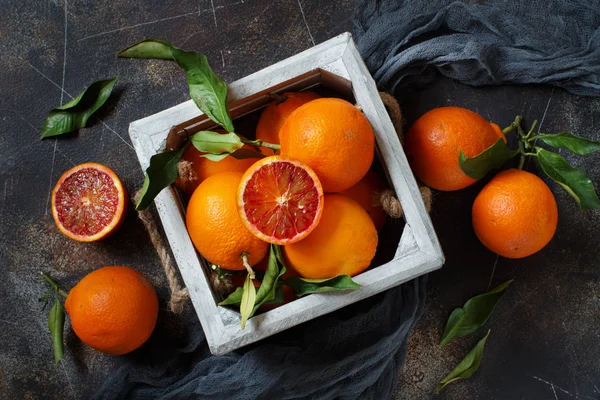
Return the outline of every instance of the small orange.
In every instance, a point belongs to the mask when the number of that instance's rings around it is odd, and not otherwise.
[[[551,191],[543,180],[535,175],[525,171],[515,169],[511,169],[499,173],[484,187],[475,200],[472,211],[472,221],[476,235],[485,246],[492,251],[507,258],[522,258],[538,252],[551,240],[556,230],[558,218],[557,204]]]
[[[272,101],[264,110],[261,115],[256,128],[256,138],[268,143],[279,144],[279,132],[285,121],[294,110],[310,101],[322,97],[316,93],[308,91],[303,92],[286,92],[279,96],[280,98]],[[274,154],[274,150],[263,147],[259,147],[260,151],[265,155],[269,156]]]
[[[117,175],[109,168],[98,163],[88,162],[74,167],[65,172],[59,179],[52,192],[52,214],[56,224],[62,233],[72,239],[82,242],[91,242],[103,239],[115,231],[123,221],[127,210],[128,198],[126,189]]]
[[[104,353],[115,355],[125,354],[138,348],[150,337],[156,324],[158,313],[158,300],[154,289],[145,276],[131,268],[120,266],[107,266],[96,270],[85,276],[70,292],[65,302],[65,308],[70,318],[72,327],[77,336],[85,343],[91,347]]]
[[[344,100],[335,98],[321,98],[307,103],[297,109],[289,116],[280,131],[281,155],[296,159],[306,164],[314,170],[319,178],[325,192],[342,192],[360,181],[370,168],[374,157],[374,150],[375,142],[374,133],[368,120],[356,106]]]
[[[447,191],[459,190],[477,182],[465,174],[460,168],[458,160],[460,151],[469,157],[473,157],[492,145],[501,138],[507,141],[498,125],[488,122],[480,115],[467,109],[456,107],[441,107],[429,111],[420,117],[406,133],[405,150],[412,169],[416,176],[426,185],[438,190]]]
[[[371,169],[358,183],[342,192],[342,194],[347,196],[358,202],[367,212],[373,221],[378,232],[386,222],[386,214],[379,200],[379,196],[383,191],[387,189],[387,186],[375,171]]]
[[[225,269],[234,270],[245,270],[242,258],[245,254],[251,266],[255,265],[267,254],[268,244],[254,236],[244,225],[239,215],[237,207],[237,190],[242,178],[242,173],[236,172],[227,172],[211,176],[203,181],[194,192],[188,204],[186,216],[186,223],[189,235],[198,252],[210,262]]]
[[[183,177],[180,176],[175,183],[176,186],[187,194],[191,196],[200,183],[209,177],[224,172],[244,172],[253,164],[260,159],[258,158],[237,159],[232,156],[228,156],[219,161],[212,161],[202,156],[202,153],[190,144],[185,150],[182,156],[181,161],[189,163],[190,173]],[[251,150],[256,150],[249,146],[245,145],[244,148]]]
[[[375,255],[378,242],[377,230],[367,212],[355,201],[350,198],[340,194],[326,194],[325,199],[325,205],[319,225],[304,239],[298,242],[283,246],[283,253],[287,266],[295,271],[304,278],[317,279],[331,278],[345,274],[353,276],[367,269]]]

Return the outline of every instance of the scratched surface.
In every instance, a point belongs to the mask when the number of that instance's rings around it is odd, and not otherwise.
[[[125,361],[152,361],[165,338],[186,335],[186,318],[195,318],[190,306],[183,315],[175,316],[166,311],[167,292],[160,264],[142,226],[131,211],[119,232],[100,244],[78,244],[59,234],[49,211],[49,193],[63,171],[86,160],[100,162],[114,169],[132,193],[141,186],[143,176],[127,135],[127,123],[189,99],[185,79],[172,62],[117,60],[114,53],[143,38],[157,37],[206,54],[215,70],[230,82],[350,29],[351,0],[319,1],[230,0],[119,2],[113,5],[89,1],[6,1],[0,14],[0,203],[0,253],[5,264],[0,269],[0,398],[88,398],[110,372]],[[431,275],[425,313],[412,337],[406,367],[395,396],[399,399],[427,399],[435,396],[434,386],[483,334],[479,332],[439,350],[436,346],[450,311],[471,296],[512,277],[515,282],[487,325],[492,329],[480,371],[467,381],[453,384],[438,397],[444,399],[600,399],[600,276],[596,262],[600,257],[599,213],[579,211],[564,191],[552,184],[560,208],[559,226],[555,238],[542,253],[516,262],[494,256],[479,244],[470,227],[470,205],[482,183],[461,192],[436,194],[432,217],[448,259],[445,268]],[[65,357],[60,366],[54,367],[46,314],[38,300],[45,288],[38,275],[40,269],[49,273],[68,289],[92,269],[110,264],[129,265],[144,272],[156,287],[161,301],[160,321],[151,340],[131,356],[105,357],[81,344],[67,324]],[[474,89],[441,78],[425,88],[398,93],[409,124],[429,108],[449,104],[466,106],[505,126],[519,113],[542,120],[542,131],[570,130],[599,139],[600,102],[544,87],[501,87]],[[114,95],[80,133],[59,139],[37,140],[47,110],[71,99],[92,81],[114,76],[120,76]],[[570,157],[572,164],[586,168],[593,180],[600,182],[600,155],[585,158]]]

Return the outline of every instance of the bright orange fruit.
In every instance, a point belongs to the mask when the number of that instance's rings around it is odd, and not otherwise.
[[[372,168],[358,183],[342,192],[340,193],[347,196],[358,202],[367,212],[373,221],[375,226],[378,231],[382,228],[386,220],[386,214],[379,200],[379,197],[382,192],[387,189],[387,186]]]
[[[319,178],[325,192],[341,192],[359,182],[368,171],[373,161],[375,141],[373,130],[368,120],[356,106],[344,100],[335,98],[321,98],[307,103],[297,109],[290,115],[279,132],[281,148],[281,155],[298,160],[306,164],[314,170]]]
[[[520,258],[528,256],[537,252],[547,245],[554,235],[557,226],[558,216],[557,206],[554,196],[544,181],[535,175],[525,171],[515,169],[511,169],[499,173],[484,187],[475,200],[472,211],[472,221],[476,235],[487,248],[500,255],[509,258]]]
[[[341,194],[326,194],[325,199],[325,205],[320,223],[306,238],[298,242],[283,246],[283,253],[287,266],[295,271],[304,278],[319,279],[329,278],[346,274],[352,276],[359,274],[368,268],[376,252],[378,241],[377,231],[371,219],[365,210],[355,201]]]
[[[412,169],[416,176],[426,185],[437,190],[448,191],[458,190],[467,187],[476,181],[465,174],[460,168],[458,160],[460,151],[469,157],[473,157],[489,147],[501,138],[506,140],[498,125],[488,122],[478,114],[467,109],[456,107],[441,107],[429,111],[419,118],[406,133],[405,144],[405,150]]]
[[[279,132],[284,123],[291,113],[301,106],[311,101],[321,97],[316,93],[307,91],[301,92],[286,92],[281,95],[282,99],[278,100],[273,100],[264,110],[261,115],[256,128],[256,138],[268,143],[279,144]],[[260,151],[265,155],[274,155],[274,150],[263,147],[259,147]]]
[[[267,254],[268,244],[255,236],[246,228],[239,215],[237,207],[237,190],[242,178],[242,173],[236,172],[227,172],[211,176],[203,181],[194,192],[188,204],[186,215],[186,223],[189,235],[198,252],[210,262],[225,269],[234,270],[241,270],[245,269],[241,258],[246,255],[251,266],[255,265]]]
[[[83,242],[90,242],[102,239],[114,232],[123,221],[127,210],[128,198],[127,192],[118,176],[110,169],[103,165],[91,162],[78,165],[65,172],[59,179],[52,192],[52,214],[56,224],[62,233],[72,239]]]
[[[70,318],[72,327],[77,336],[85,343],[96,350],[109,354],[118,355],[130,352],[141,346],[151,335],[155,326],[158,314],[158,300],[154,289],[145,276],[131,268],[120,266],[107,266],[96,270],[88,274],[70,291],[65,303],[65,308]]]

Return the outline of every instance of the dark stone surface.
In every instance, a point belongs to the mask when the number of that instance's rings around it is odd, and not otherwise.
[[[0,270],[0,306],[4,312],[0,320],[0,398],[88,398],[116,366],[131,359],[139,363],[153,358],[165,337],[186,334],[186,318],[196,318],[191,307],[178,316],[166,312],[167,290],[160,263],[142,225],[131,211],[123,227],[108,240],[94,244],[77,244],[58,233],[49,211],[49,194],[60,175],[71,166],[88,161],[100,162],[114,169],[132,193],[140,186],[143,175],[127,135],[128,123],[189,99],[184,77],[172,62],[116,60],[115,52],[146,37],[163,38],[183,47],[204,52],[217,72],[230,82],[350,29],[351,0],[311,1],[226,0],[122,2],[6,1],[0,16],[0,197],[0,253],[5,265]],[[492,331],[480,371],[467,381],[450,385],[438,398],[525,399],[600,398],[600,344],[600,276],[597,265],[600,246],[597,230],[599,212],[581,212],[564,190],[551,183],[559,205],[559,225],[555,238],[545,250],[524,260],[508,260],[491,254],[475,238],[470,223],[470,206],[483,182],[458,193],[436,193],[432,217],[447,257],[446,267],[430,276],[429,295],[425,313],[411,339],[405,375],[401,378],[397,399],[425,399],[435,396],[434,386],[463,356],[483,334],[483,330],[439,350],[437,346],[448,313],[471,296],[512,277],[516,280],[488,323]],[[45,290],[38,271],[46,271],[68,289],[92,269],[111,264],[132,266],[146,274],[158,290],[161,306],[158,326],[151,340],[133,355],[109,358],[80,344],[67,323],[65,357],[60,366],[54,367],[46,314],[38,300]],[[568,130],[599,139],[600,100],[581,98],[547,87],[514,87],[470,88],[441,78],[426,88],[398,93],[409,124],[429,108],[450,104],[468,107],[505,126],[520,112],[529,120],[543,118],[542,131]],[[120,79],[114,95],[85,129],[69,137],[39,141],[38,136],[47,111],[78,94],[92,81],[117,75]],[[567,156],[573,164],[587,169],[592,179],[600,182],[599,155],[584,158]],[[527,169],[537,171],[534,162]]]

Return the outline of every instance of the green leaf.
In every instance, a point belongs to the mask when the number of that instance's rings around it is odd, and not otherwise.
[[[240,306],[241,319],[240,324],[241,328],[244,330],[247,319],[251,317],[253,310],[256,298],[256,289],[252,280],[249,273],[244,283],[243,288],[242,296]]]
[[[509,286],[512,282],[512,279],[499,285],[490,291],[486,293],[476,296],[468,300],[463,306],[463,308],[455,308],[448,319],[440,344],[440,348],[454,339],[468,335],[483,326],[492,313],[495,307]]]
[[[145,181],[138,201],[136,205],[136,210],[142,210],[148,207],[157,195],[166,187],[175,182],[178,176],[178,163],[181,159],[185,146],[180,149],[175,151],[159,153],[151,157],[150,164],[146,171]]]
[[[270,249],[268,264],[262,281],[257,293],[255,305],[252,314],[253,315],[263,303],[276,299],[277,285],[279,279],[286,271],[285,266],[281,263],[279,263],[276,252],[276,248],[278,246],[271,244]]]
[[[360,288],[361,286],[353,281],[349,275],[341,275],[333,278],[323,279],[308,279],[297,277],[291,277],[284,280],[283,282],[294,290],[295,294],[300,297],[307,294],[343,290],[354,290]]]
[[[186,51],[173,47],[172,52],[174,58],[178,65],[185,71],[188,83],[191,98],[200,110],[204,112],[208,117],[222,126],[229,132],[234,132],[234,127],[228,112],[227,101],[227,84],[209,66],[206,56],[200,53]]]
[[[264,302],[263,305],[269,304],[280,304],[284,302],[285,300],[282,282],[278,282],[276,286],[275,297],[271,300]]]
[[[144,59],[167,59],[174,60],[171,51],[173,47],[170,43],[155,39],[146,39],[131,46],[121,51],[117,55],[117,57],[125,58]]]
[[[594,152],[600,150],[600,141],[596,141],[574,135],[568,132],[563,132],[556,134],[542,134],[532,137],[531,140],[538,139],[551,146],[558,148],[564,148],[578,155],[586,155]]]
[[[461,149],[459,156],[459,166],[464,173],[473,179],[479,180],[485,176],[491,170],[500,168],[504,163],[518,154],[519,150],[511,150],[504,141],[503,139],[499,139],[497,142],[479,154],[473,157],[466,157]]]
[[[118,57],[139,58],[173,59],[185,71],[191,97],[199,109],[212,120],[222,126],[229,132],[235,131],[229,113],[227,103],[227,84],[210,68],[206,56],[200,53],[180,49],[167,42],[154,39],[147,39],[132,46],[118,53]]]
[[[228,295],[228,297],[218,304],[219,306],[232,305],[238,305],[240,304],[242,299],[243,289],[242,287],[238,287],[235,291]]]
[[[469,378],[479,368],[483,354],[486,341],[492,330],[488,330],[487,335],[476,344],[476,345],[454,369],[436,385],[436,390],[438,393],[446,387],[449,384],[457,380]]]
[[[218,156],[224,155],[224,157],[242,148],[243,144],[239,137],[234,133],[221,134],[221,133],[210,131],[201,131],[194,134],[190,139],[193,146],[201,152],[209,154],[203,156],[213,155]]]
[[[50,310],[48,317],[48,327],[51,333],[52,340],[56,365],[58,365],[64,354],[63,347],[63,337],[65,318],[65,314],[63,306],[58,297],[58,294],[55,294],[55,300],[53,305]]]
[[[557,154],[536,146],[537,158],[543,171],[552,179],[562,186],[577,202],[582,210],[600,208],[600,201],[595,191],[594,186],[586,172],[570,165],[564,158]]]
[[[90,116],[104,104],[110,95],[118,79],[116,76],[115,78],[93,82],[87,89],[72,100],[62,106],[54,108],[49,112],[42,129],[41,139],[56,136],[74,131],[80,128],[85,127]]]

